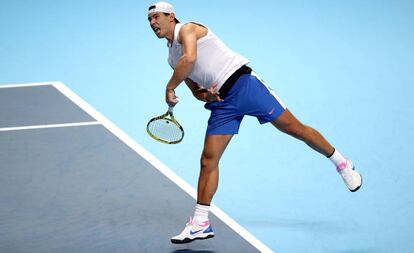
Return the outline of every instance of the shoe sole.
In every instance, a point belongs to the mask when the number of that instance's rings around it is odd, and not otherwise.
[[[214,236],[214,234],[212,234],[207,236],[203,238],[201,238],[197,237],[193,239],[187,238],[186,238],[183,240],[181,240],[171,239],[171,243],[176,244],[182,244],[189,243],[195,240],[203,240],[211,238],[215,237]]]
[[[349,191],[354,192],[355,192],[359,190],[361,188],[363,181],[362,175],[360,173],[361,179],[361,184],[356,188],[352,190]]]

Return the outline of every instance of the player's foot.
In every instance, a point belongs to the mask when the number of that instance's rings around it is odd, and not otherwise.
[[[361,186],[362,184],[362,178],[360,174],[356,171],[354,166],[351,160],[347,160],[347,162],[345,163],[341,163],[337,168],[338,173],[340,174],[343,179],[344,182],[350,191],[353,192],[357,191]]]
[[[189,243],[195,240],[201,240],[210,238],[214,237],[214,233],[210,224],[209,221],[204,222],[201,224],[197,224],[190,216],[190,219],[183,231],[178,235],[174,237],[171,238],[171,242],[175,244]]]

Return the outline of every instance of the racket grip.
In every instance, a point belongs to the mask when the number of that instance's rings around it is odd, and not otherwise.
[[[175,105],[171,106],[170,104],[169,106],[168,111],[172,116],[173,112],[173,109]],[[178,96],[177,98],[176,96],[177,104],[179,101]]]
[[[173,112],[174,106],[170,106],[169,104],[168,113],[173,114]]]

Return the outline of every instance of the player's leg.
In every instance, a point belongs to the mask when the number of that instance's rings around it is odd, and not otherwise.
[[[256,73],[252,72],[251,76],[243,76],[247,81],[243,88],[247,90],[240,93],[245,95],[239,98],[239,102],[245,114],[257,117],[261,124],[270,122],[279,130],[303,141],[313,149],[329,158],[335,165],[338,171],[342,177],[349,190],[354,191],[358,190],[362,184],[362,179],[359,173],[355,171],[352,162],[344,157],[336,150],[332,146],[318,131],[311,127],[303,124],[298,120],[294,116],[286,107],[282,101],[277,95]]]
[[[195,208],[194,215],[187,224],[181,234],[180,234],[170,239],[172,243],[187,243],[196,240],[208,239],[215,236],[208,217],[210,209],[210,204],[217,189],[219,176],[219,161],[231,139],[234,134],[211,134],[208,129],[204,142],[204,146],[200,161],[200,174],[198,182],[197,204]],[[233,121],[213,130],[213,131],[237,133],[242,118],[238,118]]]
[[[345,158],[339,151],[335,150],[332,146],[318,131],[311,127],[303,124],[287,109],[271,123],[279,130],[305,142],[308,146],[327,157],[334,163],[338,171],[342,177],[349,190],[353,192],[358,190],[362,183],[362,177],[355,169],[351,160]]]
[[[327,157],[333,153],[334,149],[330,143],[316,130],[309,126],[302,124],[287,108],[279,117],[272,122],[275,127],[281,131],[290,135],[298,139],[303,141],[312,148],[316,151]]]
[[[200,163],[200,172],[198,184],[198,192],[197,201],[199,204],[210,205],[210,204],[215,193],[218,185],[219,171],[218,164],[219,166],[219,161],[224,151],[231,139],[233,135],[206,135],[204,144],[204,148],[201,156]]]
[[[205,108],[211,111],[206,132],[203,149],[200,161],[200,172],[198,184],[198,189],[197,202],[193,218],[187,224],[185,228],[180,235],[176,236],[170,240],[174,243],[184,243],[192,241],[196,239],[204,239],[213,237],[214,233],[208,220],[208,216],[210,208],[210,204],[218,186],[219,172],[219,161],[233,135],[238,133],[239,128],[243,118],[243,114],[238,111],[237,106],[234,99],[226,99],[225,97],[224,101],[207,103],[205,104]],[[228,97],[237,92],[237,86],[244,86],[238,81],[227,94]]]
[[[311,127],[303,124],[288,110],[282,101],[277,95],[257,74],[252,72],[248,83],[249,87],[249,92],[244,93],[248,95],[243,98],[247,114],[254,116],[256,116],[261,124],[270,122],[279,130],[303,141],[313,149],[327,157],[333,162],[348,188],[352,191],[356,191],[360,188],[362,180],[360,174],[355,171],[352,162],[344,157],[336,150],[332,146],[318,131]]]
[[[232,137],[232,135],[209,135],[207,134],[205,138],[204,146],[200,161],[200,172],[198,184],[198,193],[197,202],[193,218],[191,218],[182,232],[178,235],[170,239],[172,243],[187,243],[197,239],[205,239],[214,237],[214,233],[210,224],[208,217],[210,206],[210,204],[218,186],[219,170],[218,165],[221,157]]]

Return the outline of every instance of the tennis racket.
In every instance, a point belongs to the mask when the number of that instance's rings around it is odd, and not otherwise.
[[[173,108],[171,105],[166,113],[159,116],[153,118],[148,122],[147,127],[147,131],[150,136],[156,140],[163,143],[170,144],[176,144],[182,141],[184,137],[184,131],[182,126],[178,122],[175,118],[173,114]]]

